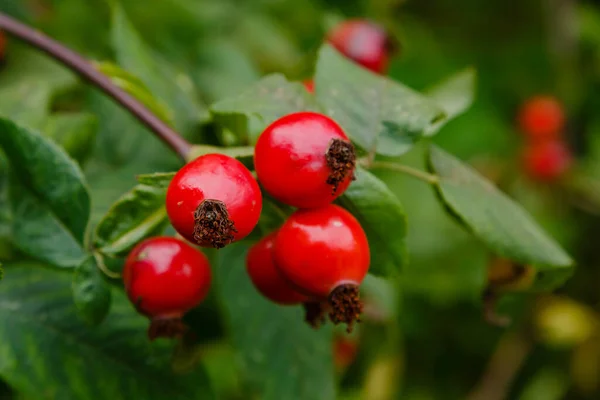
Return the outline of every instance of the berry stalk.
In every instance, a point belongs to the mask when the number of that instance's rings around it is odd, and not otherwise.
[[[184,160],[192,146],[180,135],[172,129],[133,97],[113,84],[109,78],[97,70],[93,65],[80,55],[40,32],[0,12],[0,29],[40,50],[61,63],[101,90],[120,104],[132,114]]]

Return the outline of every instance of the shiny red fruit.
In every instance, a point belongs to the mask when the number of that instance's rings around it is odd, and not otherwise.
[[[320,208],[299,210],[293,213],[280,229],[275,241],[274,250],[275,264],[282,276],[301,292],[316,299],[327,300],[331,308],[330,317],[334,323],[345,322],[351,327],[352,322],[357,320],[362,309],[362,304],[358,298],[358,288],[368,271],[370,260],[369,247],[365,233],[357,220],[347,211],[336,205],[328,205]]]
[[[166,207],[169,218],[176,231],[188,240],[201,246],[220,248],[245,237],[252,231],[258,222],[262,207],[262,196],[258,184],[248,169],[239,161],[226,155],[216,154],[209,154],[198,157],[179,170],[168,187],[166,198]]]
[[[540,140],[557,139],[564,128],[565,122],[565,117],[562,104],[556,98],[549,96],[539,96],[531,99],[521,106],[518,117],[519,127],[530,139],[538,141]]]
[[[276,235],[276,231],[266,236],[262,239],[249,250],[246,260],[246,265],[247,271],[254,285],[263,296],[276,303],[283,305],[289,305],[302,303],[309,301],[308,297],[299,293],[280,275],[275,266],[273,256],[273,245]]]
[[[525,170],[528,175],[534,179],[542,181],[553,181],[561,177],[569,168],[572,164],[572,156],[566,145],[560,140],[537,143],[531,143],[525,149],[523,155],[523,161]]]
[[[311,79],[303,81],[303,84],[308,92],[310,93],[314,93],[314,81]]]
[[[275,198],[286,204],[300,208],[313,208],[323,206],[332,202],[346,190],[352,180],[355,167],[355,150],[345,133],[337,123],[325,115],[312,112],[299,112],[290,114],[275,121],[261,134],[255,148],[255,167],[258,179],[265,190]]]
[[[6,49],[6,39],[5,35],[1,30],[0,32],[0,60],[1,62],[4,58]]]
[[[360,20],[356,19],[343,22],[334,28],[328,35],[328,41],[339,51],[347,57],[366,68],[376,73],[383,73],[387,70],[389,59],[390,41],[386,31],[376,24],[365,20]]]
[[[208,259],[204,254],[183,241],[170,237],[153,237],[138,244],[127,257],[123,272],[123,279],[126,292],[130,300],[139,312],[151,318],[152,322],[149,331],[149,338],[178,336],[186,329],[180,319],[186,312],[195,307],[207,296],[210,287],[211,275]]]

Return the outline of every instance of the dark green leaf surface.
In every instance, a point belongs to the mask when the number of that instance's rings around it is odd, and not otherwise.
[[[442,82],[434,86],[424,93],[441,108],[444,110],[446,117],[428,128],[425,133],[426,136],[433,136],[450,120],[462,114],[473,104],[476,88],[476,81],[477,77],[475,68],[468,68],[451,76]]]
[[[90,212],[90,199],[81,170],[55,143],[29,130],[22,128],[7,120],[0,119],[0,145],[8,160],[11,168],[10,201],[12,212],[14,243],[17,247],[30,256],[61,266],[74,266],[80,264],[83,253],[82,246]]]
[[[97,261],[93,256],[89,256],[74,272],[72,288],[74,302],[80,317],[90,325],[96,325],[103,321],[110,309],[111,297],[111,291],[100,270],[97,265]]]
[[[96,137],[96,131],[98,126],[96,116],[89,113],[57,113],[51,115],[47,121],[43,132],[46,136],[51,138],[57,143],[61,145],[69,155],[80,163],[84,162],[92,152]]]
[[[142,184],[137,185],[129,192],[123,195],[111,208],[96,227],[94,238],[94,247],[103,254],[113,256],[124,256],[140,241],[148,237],[156,235],[163,231],[168,222],[165,206],[166,189],[161,186],[164,182],[158,179],[153,182],[163,182],[157,183],[158,187]],[[150,180],[146,177],[141,179]]]
[[[356,179],[338,200],[339,204],[350,211],[358,220],[365,231],[368,239],[371,253],[371,262],[369,272],[379,276],[389,276],[397,274],[407,262],[408,255],[405,240],[407,227],[406,217],[403,207],[398,199],[381,180],[362,168],[358,168],[356,172]]]
[[[89,327],[79,319],[72,299],[71,284],[72,274],[48,269],[39,265],[26,264],[16,265],[6,265],[6,277],[0,288],[0,350],[0,376],[28,399],[107,399],[118,400],[145,399],[150,400],[179,399],[215,399],[203,369],[199,368],[188,374],[173,373],[170,366],[171,345],[163,341],[151,344],[145,336],[149,321],[136,313],[121,291],[113,289],[113,309],[103,324],[97,327]]]
[[[199,102],[191,78],[176,68],[151,50],[141,37],[129,20],[121,7],[115,4],[113,10],[112,42],[118,62],[124,69],[140,78],[160,101],[164,101],[174,113],[174,124],[177,129],[185,134],[189,134],[197,124],[207,119],[208,115],[207,110]]]
[[[550,287],[556,286],[571,273],[573,261],[553,239],[547,236],[534,220],[516,203],[483,178],[473,169],[439,148],[432,146],[429,155],[429,169],[440,177],[436,187],[443,202],[450,212],[492,250],[499,255],[521,263],[533,265],[543,273],[538,278],[543,280]]]
[[[245,270],[245,256],[250,244],[246,242],[240,242],[219,250],[215,267],[217,284],[228,319],[234,345],[239,355],[244,376],[255,390],[261,400],[330,400],[335,398],[334,379],[332,359],[332,334],[330,325],[314,331],[305,323],[302,308],[298,306],[285,307],[276,305],[262,298],[253,286]],[[246,398],[252,398],[250,394],[246,392]]]
[[[444,116],[443,110],[425,96],[391,79],[377,75],[355,64],[344,57],[330,45],[324,45],[320,51],[315,76],[315,89],[318,102],[324,106],[327,114],[339,123],[352,140],[367,151],[375,150],[379,154],[390,156],[397,156],[407,152],[420,139],[424,132]]]
[[[312,95],[308,93],[302,84],[297,82],[289,82],[282,74],[273,74],[262,79],[236,97],[222,100],[212,105],[210,109],[213,113],[222,118],[241,117],[256,118],[260,123],[256,125],[255,131],[261,131],[272,122],[281,117],[294,112],[303,111],[315,111],[319,110]],[[243,129],[243,125],[246,121],[245,118],[241,121],[230,122],[226,123],[234,132],[238,133],[239,129]]]

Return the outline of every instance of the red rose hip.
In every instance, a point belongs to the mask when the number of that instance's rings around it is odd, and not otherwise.
[[[280,275],[275,266],[273,256],[273,245],[276,235],[276,231],[263,238],[249,250],[246,260],[246,268],[252,282],[257,289],[263,296],[276,303],[283,305],[297,304],[308,301],[308,297],[299,293]]]
[[[221,248],[248,235],[254,228],[258,222],[262,207],[262,196],[258,184],[248,169],[239,161],[226,155],[216,154],[208,154],[199,157],[182,167],[175,175],[168,188],[166,198],[166,207],[169,218],[176,231],[186,239],[203,247]]]
[[[289,283],[280,274],[274,263],[273,247],[277,232],[273,232],[263,238],[250,249],[247,255],[246,262],[246,268],[252,282],[259,292],[266,298],[280,305],[292,305],[303,304],[305,311],[305,321],[317,329],[324,320],[324,309],[319,301],[314,301],[307,296],[300,293]]]
[[[551,140],[559,138],[565,124],[565,117],[562,104],[556,98],[549,96],[537,96],[524,103],[519,112],[518,119],[520,129],[531,139],[535,141]]]
[[[355,167],[355,149],[339,125],[327,116],[313,112],[299,112],[290,114],[275,121],[260,135],[255,148],[255,167],[258,179],[266,191],[275,198],[286,204],[300,208],[314,208],[329,204],[345,191],[353,179]]]
[[[334,47],[348,58],[368,69],[376,73],[384,73],[388,66],[389,54],[393,48],[392,43],[385,30],[376,24],[366,20],[355,19],[342,22],[331,31],[328,36],[328,40]]]
[[[365,233],[357,220],[347,211],[336,205],[329,205],[322,208],[299,210],[292,214],[280,229],[275,241],[274,250],[275,264],[282,276],[297,288],[301,292],[316,299],[327,300],[331,309],[329,316],[334,323],[344,322],[348,324],[348,331],[352,331],[353,321],[358,320],[363,306],[359,298],[359,286],[368,272],[370,257],[369,247]]]
[[[148,333],[151,340],[157,337],[173,337],[182,334],[185,329],[181,319],[186,312],[195,307],[207,296],[210,287],[211,275],[208,259],[204,254],[183,241],[170,237],[154,237],[141,242],[131,251],[126,260],[123,272],[123,279],[126,292],[130,300],[139,312],[151,318],[151,323]]]
[[[524,150],[523,155],[523,163],[526,173],[532,178],[536,180],[549,182],[554,181],[559,178],[569,169],[572,164],[572,157],[570,151],[562,141],[558,140],[554,140],[546,142],[529,144]]]

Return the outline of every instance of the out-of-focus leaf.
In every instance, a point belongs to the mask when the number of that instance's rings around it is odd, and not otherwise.
[[[330,326],[323,327],[319,330],[314,330],[305,323],[301,306],[284,307],[275,305],[262,297],[253,286],[245,270],[245,257],[249,246],[248,242],[240,242],[219,250],[215,270],[217,277],[217,283],[233,337],[233,343],[238,353],[243,376],[262,400],[329,400],[335,397],[331,344],[332,340],[332,332]],[[252,397],[248,392],[245,397]]]
[[[82,264],[77,267],[74,273],[72,286],[74,302],[80,317],[90,325],[96,325],[103,321],[109,312],[111,300],[111,291],[100,270],[97,265],[97,261],[94,256],[89,256]]]
[[[475,95],[476,85],[476,70],[473,68],[468,68],[453,75],[429,89],[425,93],[428,97],[444,110],[446,117],[425,130],[425,136],[433,136],[450,120],[464,113],[473,103]]]
[[[77,317],[77,311],[72,299],[72,274],[49,269],[44,266],[26,263],[6,265],[6,277],[0,288],[0,317],[4,322],[0,327],[0,377],[16,390],[27,398],[78,399],[175,399],[179,400],[215,398],[205,371],[199,366],[187,374],[175,373],[171,368],[172,344],[162,341],[151,343],[146,336],[148,320],[137,313],[120,290],[112,289],[113,303],[111,311],[101,326],[90,327]]]
[[[138,100],[143,104],[158,117],[165,122],[172,124],[173,117],[173,113],[163,102],[156,98],[152,94],[144,83],[134,75],[126,71],[117,65],[109,62],[95,63],[95,66],[99,71],[108,76],[115,85],[125,91]]]
[[[378,276],[386,276],[397,275],[401,269],[407,262],[408,255],[405,240],[407,225],[404,210],[399,200],[387,187],[381,180],[362,168],[358,168],[356,172],[356,179],[338,200],[339,204],[350,211],[358,220],[367,235],[371,252],[371,263],[369,272]]]
[[[157,98],[166,103],[174,113],[174,126],[181,132],[189,136],[197,125],[207,119],[208,115],[207,109],[200,104],[191,79],[183,72],[179,70],[151,50],[144,42],[119,5],[114,3],[112,17],[112,40],[118,62],[124,69],[140,78]]]
[[[325,44],[320,51],[316,68],[315,81],[317,99],[325,108],[326,113],[340,124],[351,139],[365,150],[388,156],[396,156],[407,153],[422,136],[426,130],[445,117],[443,110],[425,96],[399,83],[373,73],[357,65],[343,56],[330,45]]]
[[[212,102],[236,95],[242,90],[259,80],[260,75],[249,58],[239,45],[232,41],[223,39],[213,39],[202,41],[197,47],[197,53],[195,61],[195,70],[192,75],[199,88],[199,90],[205,98]]]
[[[29,130],[22,128],[7,120],[0,119],[0,146],[8,159],[11,171],[10,200],[12,211],[12,232],[15,246],[28,255],[61,266],[74,267],[80,263],[84,254],[82,247],[90,212],[90,198],[83,175],[76,163],[71,159],[53,142]]]
[[[96,138],[97,120],[94,115],[87,113],[59,113],[57,114],[52,114],[47,121],[43,133],[62,146],[69,155],[81,164],[85,162],[92,152]]]
[[[535,221],[517,204],[471,168],[439,148],[432,146],[429,155],[429,169],[440,177],[436,187],[441,200],[452,216],[464,225],[493,251],[501,256],[523,264],[530,265],[538,269],[536,288],[553,288],[560,284],[572,274],[573,261],[556,242],[545,234]]]
[[[235,158],[245,163],[252,162],[254,154],[254,147],[250,146],[219,147],[215,146],[205,145],[194,145],[191,150],[188,157],[189,160],[192,160],[200,156],[213,153],[222,154]]]

